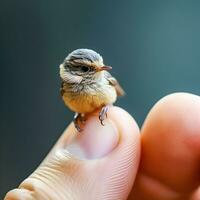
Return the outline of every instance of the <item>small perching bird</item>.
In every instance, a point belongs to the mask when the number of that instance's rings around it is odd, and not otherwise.
[[[92,50],[88,49],[77,49],[72,52],[66,57],[64,61],[60,66],[60,76],[62,80],[62,84],[60,89],[62,97],[65,103],[72,111],[76,112],[74,119],[74,123],[77,130],[81,131],[79,122],[83,122],[85,114],[90,113],[94,111],[99,108],[101,108],[99,115],[99,120],[103,126],[103,121],[107,115],[108,105],[112,104],[116,101],[117,97],[124,95],[124,91],[121,87],[116,79],[107,71],[113,68],[105,65],[104,66],[103,59],[99,54]]]

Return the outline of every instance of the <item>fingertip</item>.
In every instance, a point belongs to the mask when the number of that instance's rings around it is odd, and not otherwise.
[[[83,131],[79,132],[74,127],[73,123],[68,126],[61,137],[56,146],[59,148],[64,148],[68,150],[72,155],[77,156],[82,159],[94,159],[107,156],[116,148],[124,148],[123,145],[130,142],[132,147],[136,146],[135,147],[140,149],[140,131],[138,126],[136,122],[128,112],[123,109],[119,107],[114,106],[110,106],[108,110],[107,117],[104,121],[104,127],[100,122],[98,117],[99,113],[99,109],[97,112],[87,115],[87,119],[85,123],[82,127]]]
[[[77,134],[69,144],[65,146],[66,150],[70,152],[73,155],[79,158],[80,159],[95,159],[103,157],[110,153],[117,145],[119,140],[119,133],[117,127],[114,122],[110,119],[105,119],[103,123],[105,124],[103,125],[102,125],[96,116],[92,116],[87,119],[87,123],[83,126],[83,130],[79,133],[77,133]]]
[[[165,129],[167,132],[166,137],[173,140],[180,141],[195,153],[200,155],[200,133],[199,135],[200,129],[200,97],[196,95],[188,93],[174,93],[164,97],[156,103],[148,115],[142,128],[148,129],[152,129],[151,133],[153,138],[154,138],[153,134],[156,134],[156,131],[152,131],[155,129],[160,130],[164,130],[158,134],[162,134],[164,137]],[[144,139],[147,138],[143,135],[147,132],[143,131],[142,130],[142,135]],[[156,123],[153,122],[156,121]]]
[[[86,177],[96,177],[95,181],[98,186],[101,199],[108,199],[112,197],[112,199],[126,199],[132,187],[135,180],[140,160],[140,131],[138,125],[128,112],[119,107],[111,106],[108,111],[107,118],[105,121],[105,126],[102,126],[99,120],[98,115],[99,112],[94,113],[89,116],[84,127],[84,131],[79,133],[74,133],[73,125],[63,133],[69,135],[69,130],[75,135],[71,142],[67,141],[67,145],[61,145],[64,152],[67,150],[70,154],[70,160],[67,158],[69,164],[76,159],[82,160],[81,166],[78,165],[81,163],[76,160],[74,166],[79,166],[78,169],[84,168],[84,173]],[[64,140],[61,141],[64,144]]]
[[[160,182],[164,188],[168,187],[175,191],[182,192],[189,192],[195,189],[199,183],[199,176],[197,176],[199,168],[200,136],[200,100],[199,96],[187,93],[175,93],[167,96],[158,101],[148,114],[141,131],[142,143],[142,156],[140,173],[150,177]]]

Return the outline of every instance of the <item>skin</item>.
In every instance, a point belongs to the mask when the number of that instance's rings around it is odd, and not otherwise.
[[[97,114],[91,114],[86,124],[82,135],[78,135],[76,139],[80,147],[90,152],[86,157],[81,154],[79,150],[73,152],[69,147],[76,131],[72,124],[66,129],[61,137],[43,162],[33,174],[24,181],[18,188],[7,193],[5,200],[54,199],[52,200],[72,199],[77,200],[82,199],[131,200],[200,200],[200,190],[198,190],[200,182],[200,97],[195,95],[184,93],[176,93],[165,97],[155,104],[147,116],[140,132],[135,120],[126,112],[119,108],[115,107],[109,108],[107,125],[103,127],[97,125],[98,119]],[[101,135],[111,142],[106,144],[105,140],[101,144]],[[109,132],[111,125],[113,132]],[[97,141],[93,139],[98,135]],[[98,140],[99,144],[94,145]],[[92,138],[93,142],[89,143]],[[101,149],[103,145],[105,149]],[[67,152],[72,152],[72,155]]]

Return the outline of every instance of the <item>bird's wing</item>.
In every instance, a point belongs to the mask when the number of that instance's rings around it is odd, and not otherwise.
[[[114,86],[114,87],[116,90],[118,96],[124,96],[125,95],[125,91],[123,89],[120,85],[116,78],[113,77],[110,73],[106,71],[105,74],[106,79],[108,80],[110,85]]]

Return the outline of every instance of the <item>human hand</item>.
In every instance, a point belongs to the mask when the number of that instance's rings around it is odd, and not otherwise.
[[[111,107],[108,113],[108,119],[105,120],[105,126],[101,126],[96,115],[91,115],[84,126],[84,131],[78,134],[72,124],[66,129],[61,137],[41,165],[24,181],[20,185],[18,189],[15,189],[7,193],[5,200],[44,200],[48,199],[57,200],[127,200],[200,200],[200,195],[197,190],[200,180],[200,97],[194,95],[183,93],[176,93],[168,96],[160,100],[153,108],[148,115],[141,130],[141,135],[138,127],[136,123],[128,113],[121,109],[116,107]]]

